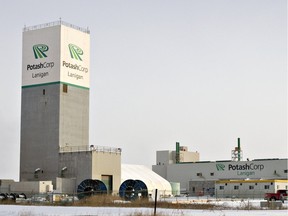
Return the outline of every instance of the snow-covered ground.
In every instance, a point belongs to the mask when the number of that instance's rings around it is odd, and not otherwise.
[[[19,205],[0,205],[0,216],[57,216],[61,215],[66,216],[107,216],[127,216],[140,215],[140,212],[143,216],[146,215],[153,215],[155,209],[151,208],[129,208],[107,207],[69,207],[41,206]],[[288,214],[287,205],[288,207],[288,203],[286,200],[282,207],[287,208],[284,210],[269,210],[265,209],[257,210],[200,210],[178,209],[165,209],[157,208],[157,213],[164,216],[190,216],[188,215],[195,216],[287,216]],[[220,206],[224,206],[233,208],[236,207],[246,207],[249,205],[255,207],[260,207],[260,200],[242,201],[212,201],[212,203]]]

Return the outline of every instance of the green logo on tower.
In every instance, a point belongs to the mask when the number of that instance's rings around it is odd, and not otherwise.
[[[224,171],[225,169],[225,165],[223,164],[216,164],[217,171]]]
[[[47,45],[43,44],[36,44],[38,45],[34,45],[33,48],[34,55],[35,59],[41,58],[45,58],[48,56],[44,53],[46,52],[50,49],[49,48]]]
[[[83,53],[83,50],[79,47],[73,44],[69,44],[68,47],[69,45],[69,49],[71,57],[71,58],[82,61],[81,55],[82,57]]]

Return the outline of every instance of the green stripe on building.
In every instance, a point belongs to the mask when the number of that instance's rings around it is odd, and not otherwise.
[[[42,86],[52,85],[59,84],[68,84],[66,85],[71,86],[83,89],[89,90],[89,88],[87,87],[77,85],[69,83],[57,81],[57,82],[44,83],[40,84],[36,84],[32,85],[22,86],[22,89],[29,88],[37,87]]]

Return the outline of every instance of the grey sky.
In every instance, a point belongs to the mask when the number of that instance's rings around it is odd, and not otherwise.
[[[122,163],[151,165],[156,163],[156,150],[174,149],[176,140],[193,151],[199,151],[201,160],[218,160],[231,158],[231,151],[237,144],[237,137],[241,138],[244,158],[287,158],[287,2],[283,0],[144,0],[61,1],[57,0],[44,1],[19,0],[1,1],[1,27],[0,56],[1,68],[0,91],[1,104],[0,115],[0,178],[11,178],[18,179],[19,165],[21,93],[22,31],[23,25],[30,26],[55,21],[59,19],[83,27],[89,27],[91,32],[90,123],[90,144],[123,148]]]

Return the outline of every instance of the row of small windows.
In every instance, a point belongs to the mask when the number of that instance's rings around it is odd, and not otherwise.
[[[254,185],[249,185],[249,190],[254,190],[254,188],[255,190]],[[264,185],[264,189],[270,189],[270,185]],[[234,188],[234,190],[239,190],[239,185],[235,185]],[[226,186],[219,186],[219,190],[224,190],[224,187]],[[257,183],[254,184],[257,185]],[[272,182],[271,185],[273,184]],[[226,183],[225,185],[227,185]]]
[[[68,85],[67,84],[63,84],[63,89],[62,89],[64,93],[67,93],[68,91]],[[46,90],[44,88],[42,91],[43,96],[44,95],[46,94]]]
[[[271,182],[270,185],[273,185],[273,182]],[[229,184],[225,183],[225,187],[226,186]],[[240,186],[242,186],[242,183],[240,183]],[[255,183],[255,185],[258,185],[258,183]]]

